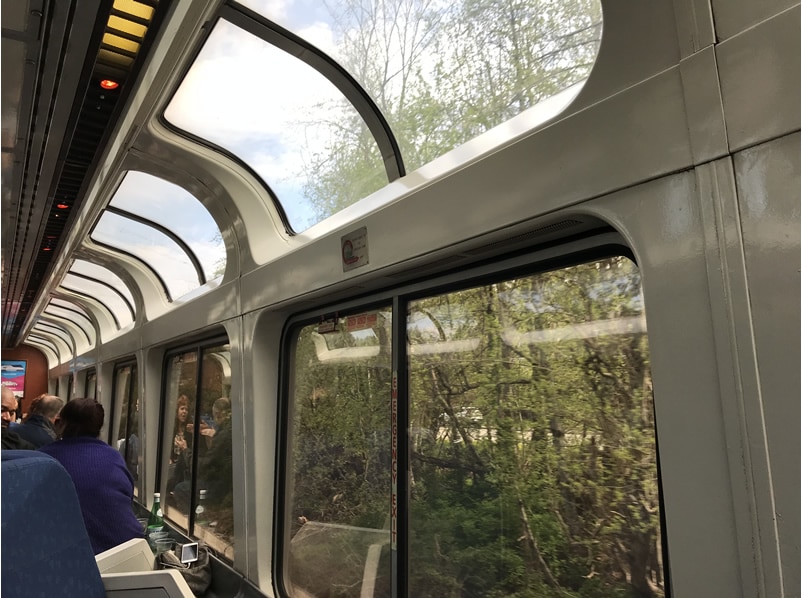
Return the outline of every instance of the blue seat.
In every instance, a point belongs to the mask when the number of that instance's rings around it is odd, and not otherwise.
[[[97,567],[72,480],[61,464],[50,456],[35,451],[3,450],[0,454],[2,461],[0,492],[1,496],[2,558],[0,578],[0,592],[4,598],[50,598],[57,596],[68,598],[100,598],[106,596],[100,572]]]

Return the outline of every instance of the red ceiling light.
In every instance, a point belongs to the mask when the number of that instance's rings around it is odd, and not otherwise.
[[[69,208],[69,204],[61,202],[59,203],[57,203],[56,206],[59,209],[67,209]]]
[[[115,81],[107,79],[105,79],[100,81],[100,85],[103,89],[110,90],[116,89],[119,85],[119,83]]]

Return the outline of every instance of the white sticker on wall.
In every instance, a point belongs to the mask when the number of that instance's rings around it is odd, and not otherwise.
[[[341,237],[341,253],[343,268],[344,272],[363,266],[369,263],[367,234],[366,227],[363,227],[345,236]]]

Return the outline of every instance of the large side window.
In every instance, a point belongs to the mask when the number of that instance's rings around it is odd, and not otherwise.
[[[662,595],[661,536],[651,380],[639,275],[631,260],[615,258],[411,301],[408,315],[409,397],[411,432],[409,594],[420,597],[514,595],[527,591],[539,596],[588,595]]]
[[[185,532],[203,540],[221,555],[232,560],[234,556],[232,450],[230,389],[231,385],[230,353],[228,344],[216,342],[209,345],[197,346],[169,354],[167,360],[161,459],[161,488],[164,498],[162,502],[165,516]]]
[[[113,394],[112,400],[114,405],[120,405],[120,423],[118,429],[116,446],[124,458],[129,471],[134,479],[134,496],[138,498],[140,490],[140,478],[142,458],[142,450],[139,427],[139,402],[136,363],[127,363],[117,365],[114,371]]]
[[[390,523],[388,507],[391,463],[389,426],[391,374],[391,313],[389,308],[380,308],[305,326],[298,330],[295,346],[295,367],[292,377],[291,416],[288,513],[288,578],[292,587],[315,596],[359,596],[366,562],[372,562],[371,584],[382,591],[375,595],[389,595],[389,562],[386,556],[390,541]]]
[[[389,349],[376,350],[366,337],[354,338],[341,317],[335,332],[322,333],[313,324],[297,329],[290,374],[288,501],[285,523],[285,587],[300,596],[390,596],[390,579],[403,579],[409,596],[663,596],[665,587],[652,387],[639,271],[630,259],[617,257],[489,283],[401,299],[407,338],[387,340],[407,368],[397,397],[410,427],[397,435],[399,453],[409,455],[407,475],[399,474],[399,484],[408,483],[407,501],[393,509],[389,475],[395,459],[389,460],[394,412],[390,410]],[[400,511],[408,527],[399,534],[400,554],[408,555],[393,577],[387,535]]]

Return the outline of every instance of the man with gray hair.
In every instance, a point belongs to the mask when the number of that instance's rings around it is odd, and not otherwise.
[[[16,426],[14,430],[10,430],[11,423],[15,422],[18,405],[18,401],[12,390],[6,386],[2,386],[2,419],[0,423],[2,423],[2,449],[21,449],[32,450],[36,448],[34,445],[21,438],[15,431],[19,426]]]
[[[28,441],[37,448],[47,445],[56,440],[57,436],[54,425],[56,419],[64,404],[63,400],[57,396],[44,394],[34,399],[30,407],[29,414],[25,422],[13,429],[21,438]]]

